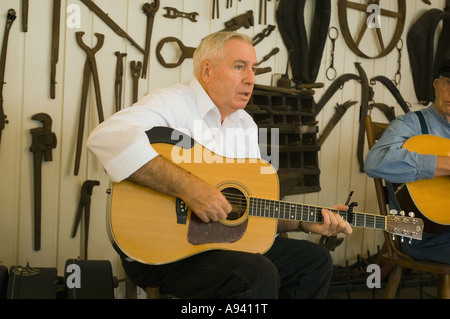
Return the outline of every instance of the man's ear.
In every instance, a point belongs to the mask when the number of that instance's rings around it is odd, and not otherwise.
[[[200,74],[202,78],[202,79],[205,83],[209,83],[212,69],[212,65],[210,61],[206,60],[204,60],[201,62],[200,69],[201,70]]]

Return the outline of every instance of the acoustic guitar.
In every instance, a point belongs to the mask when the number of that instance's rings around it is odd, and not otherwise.
[[[438,176],[431,179],[426,179],[405,183],[395,192],[403,211],[410,211],[424,220],[424,231],[430,233],[435,233],[450,225],[450,213],[447,211],[450,206],[450,176]],[[409,138],[402,147],[416,153],[443,156],[450,156],[450,139],[433,135],[420,135]]]
[[[279,181],[275,168],[268,162],[257,159],[235,159],[222,157],[212,152],[193,140],[188,136],[171,129],[157,127],[147,132],[153,147],[160,155],[170,160],[214,186],[224,194],[233,208],[227,219],[218,222],[204,223],[179,199],[127,181],[112,184],[109,220],[111,237],[122,251],[132,259],[149,264],[163,264],[173,262],[208,250],[217,249],[236,250],[257,253],[264,253],[270,248],[276,235],[277,219],[322,223],[321,207],[288,202],[279,200]],[[340,215],[354,227],[384,230],[390,233],[408,238],[421,239],[423,224],[421,219],[402,216],[385,216],[355,212],[352,206],[349,211],[330,210]]]

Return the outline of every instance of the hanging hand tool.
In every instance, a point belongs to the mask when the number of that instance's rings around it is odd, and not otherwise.
[[[257,68],[256,72],[255,70],[255,75],[259,75],[272,72],[272,68],[270,67],[265,67],[263,68]]]
[[[328,102],[334,95],[337,91],[338,89],[342,89],[343,88],[345,83],[351,80],[354,80],[360,82],[360,78],[357,74],[348,73],[346,74],[340,75],[337,79],[333,81],[329,87],[327,88],[325,92],[316,104],[316,110],[313,116],[317,116]]]
[[[100,87],[97,66],[95,58],[95,54],[100,50],[104,42],[104,34],[94,33],[97,38],[97,43],[94,48],[90,48],[83,43],[82,37],[85,32],[76,32],[76,39],[79,46],[85,51],[87,56],[84,67],[82,91],[80,112],[78,134],[76,149],[76,153],[74,175],[78,175],[81,153],[83,142],[84,125],[85,117],[90,74],[92,74],[96,99],[99,123],[103,122],[104,119],[102,107]]]
[[[27,32],[28,30],[28,18],[29,0],[22,0],[22,30],[23,32]]]
[[[35,128],[31,129],[30,132],[32,136],[32,142],[30,150],[33,154],[34,184],[34,250],[40,250],[41,244],[41,192],[42,174],[41,170],[42,158],[46,161],[52,161],[52,149],[56,148],[57,140],[55,134],[51,132],[52,119],[47,113],[39,113],[32,116],[32,119],[39,121],[43,124],[43,127]]]
[[[115,54],[117,57],[116,67],[115,88],[115,111],[117,112],[121,110],[122,106],[122,100],[123,68],[123,58],[128,55],[125,53],[121,53],[118,51],[116,51]]]
[[[88,238],[89,232],[90,212],[91,196],[93,191],[93,187],[100,185],[100,182],[95,180],[87,180],[82,184],[81,192],[74,224],[71,237],[74,238],[76,235],[79,224],[80,226],[82,216],[84,210],[84,251],[82,254],[82,259],[87,260],[88,258]]]
[[[167,11],[166,12],[163,16],[163,17],[173,19],[180,18],[184,18],[188,19],[193,22],[197,22],[196,17],[196,16],[200,14],[197,12],[185,13],[187,12],[181,12],[175,8],[171,7],[165,7],[163,8]]]
[[[291,54],[289,52],[287,56],[288,57],[286,66],[286,70],[284,74],[282,74],[280,78],[277,81],[276,87],[290,88],[292,87],[292,83],[290,78],[289,76],[289,72],[290,58]]]
[[[260,0],[259,5],[259,24],[265,24],[267,23],[267,1],[269,0]],[[264,18],[264,23],[263,23],[262,19]]]
[[[264,38],[269,36],[276,27],[274,25],[270,25],[261,32],[257,34],[253,37],[252,42],[253,46],[255,46],[263,40]]]
[[[219,9],[220,3],[219,5],[219,0],[212,0],[213,4],[212,2],[212,19],[214,19],[216,14],[218,19],[220,18]]]
[[[53,5],[52,29],[51,53],[51,61],[50,84],[50,96],[53,100],[55,98],[56,76],[56,66],[58,62],[59,58],[59,48],[60,26],[60,18],[61,4],[61,0],[54,0]]]
[[[260,65],[268,60],[273,56],[279,52],[281,50],[277,47],[273,49],[272,48],[271,52],[270,52],[261,59],[262,60],[258,62],[258,65]]]
[[[321,147],[326,139],[332,131],[337,124],[345,114],[346,112],[349,108],[357,103],[356,101],[347,101],[342,104],[337,104],[336,108],[335,113],[326,126],[323,131],[317,142],[317,146]]]
[[[115,22],[100,8],[91,0],[79,0],[82,2],[91,10],[103,21],[118,35],[121,37],[125,38],[132,44],[141,52],[142,52],[145,56],[146,52],[140,45],[139,47],[138,43],[130,36]]]
[[[252,10],[248,10],[247,12],[239,15],[224,23],[226,27],[221,31],[235,31],[243,27],[247,29],[254,25],[254,21],[253,12]]]
[[[375,108],[377,108],[385,115],[389,122],[393,121],[396,117],[395,112],[395,107],[391,107],[386,104],[382,103],[371,103],[369,107],[372,109]]]
[[[152,4],[146,3],[145,3],[142,8],[145,15],[146,13],[147,19],[146,40],[145,47],[145,51],[143,63],[143,67],[142,78],[146,78],[147,68],[148,70],[148,63],[150,51],[150,46],[153,26],[155,15],[157,11],[159,8],[160,2],[159,0],[155,0]]]
[[[133,79],[133,104],[137,102],[138,98],[138,83],[140,75],[142,68],[142,62],[140,61],[139,60],[136,64],[136,61],[131,61],[130,65],[131,71],[131,75]]]
[[[168,68],[174,68],[182,64],[183,61],[187,58],[193,58],[193,55],[196,48],[192,47],[186,47],[178,38],[172,37],[168,37],[161,39],[156,48],[156,55],[159,62],[164,66]],[[161,53],[161,51],[163,47],[166,43],[170,43],[171,42],[175,42],[179,47],[182,53],[180,57],[177,62],[173,63],[167,63],[163,57]]]
[[[408,113],[410,110],[410,105],[405,101],[400,92],[393,82],[385,76],[374,76],[370,81],[370,85],[375,85],[377,81],[384,85],[390,92],[394,97],[404,112],[404,113]]]
[[[2,132],[5,127],[5,124],[8,124],[7,116],[5,115],[3,105],[3,87],[5,83],[4,80],[6,66],[6,62],[7,50],[9,34],[11,27],[13,23],[16,18],[16,13],[14,9],[9,9],[7,16],[6,24],[4,34],[1,52],[0,61],[0,141],[1,143]]]

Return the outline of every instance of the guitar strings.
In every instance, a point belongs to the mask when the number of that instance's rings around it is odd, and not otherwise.
[[[322,214],[321,215],[322,208],[317,206],[283,202],[266,199],[250,198],[254,200],[249,200],[249,205],[251,209],[262,209],[263,204],[265,211],[271,215],[278,214],[278,216],[284,215],[285,219],[306,220],[310,221],[310,218],[304,218],[304,216],[312,217],[313,221],[321,222]],[[382,216],[352,212],[355,226],[362,226],[373,225],[373,227],[384,228],[385,223],[386,221],[385,216]],[[242,194],[236,194],[225,192],[222,194],[224,194],[237,213],[241,214],[245,213],[247,206],[247,198]],[[348,212],[330,208],[326,208],[333,212],[337,213],[347,220],[349,219],[349,214]],[[290,209],[291,204],[294,208],[294,212]],[[286,216],[293,217],[295,218],[286,218]]]

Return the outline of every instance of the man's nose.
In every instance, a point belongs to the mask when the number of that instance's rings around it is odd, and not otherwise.
[[[254,71],[253,68],[247,68],[246,76],[245,77],[244,82],[247,84],[254,85],[256,81],[256,76]]]

